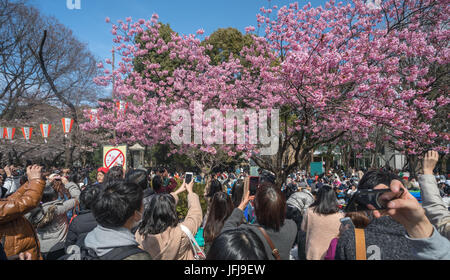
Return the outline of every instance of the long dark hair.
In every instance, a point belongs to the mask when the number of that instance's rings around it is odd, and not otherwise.
[[[139,226],[139,234],[144,235],[151,234],[155,235],[163,232],[170,227],[176,227],[178,224],[178,218],[176,210],[176,202],[174,197],[170,194],[154,194],[149,204],[145,209],[142,220]]]
[[[324,215],[333,214],[338,212],[339,210],[338,203],[335,191],[334,190],[331,186],[327,185],[322,185],[324,186],[320,187],[317,193],[316,199],[310,206],[310,207],[314,207],[314,212],[317,213]]]
[[[219,180],[215,179],[211,181],[209,191],[206,197],[211,198],[218,192],[222,192],[222,185]]]
[[[204,236],[205,242],[209,243],[213,241],[219,234],[223,227],[225,221],[231,214],[234,208],[231,198],[227,194],[222,192],[218,192],[213,196],[210,208],[208,217],[204,229]]]
[[[235,209],[236,208],[241,204],[239,203],[241,203],[244,190],[244,182],[242,179],[238,179],[232,188],[231,193],[231,198]]]

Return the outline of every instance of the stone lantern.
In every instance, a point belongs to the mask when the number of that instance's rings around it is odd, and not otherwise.
[[[143,168],[144,166],[144,159],[145,147],[142,146],[138,143],[137,143],[130,147],[129,146],[129,150],[131,155],[131,160],[132,168]]]

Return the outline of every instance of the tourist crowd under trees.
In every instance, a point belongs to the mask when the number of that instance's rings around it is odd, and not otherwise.
[[[89,170],[47,168],[34,164],[23,167],[7,166],[0,170],[1,199],[0,204],[0,259],[5,260],[243,260],[373,260],[450,259],[450,216],[448,200],[450,182],[446,176],[433,173],[440,154],[430,150],[423,159],[423,169],[418,178],[408,178],[406,174],[380,169],[346,172],[334,169],[325,174],[309,174],[303,170],[290,174],[282,186],[276,185],[274,175],[265,170],[258,169],[258,176],[249,176],[246,170],[238,167],[232,172],[219,172],[208,178],[203,174],[170,172],[167,167],[125,170],[122,166],[97,169],[95,183],[88,177]],[[187,200],[187,211],[181,215],[177,209],[180,200]],[[361,249],[361,237],[365,244]],[[374,193],[379,193],[372,202]]]

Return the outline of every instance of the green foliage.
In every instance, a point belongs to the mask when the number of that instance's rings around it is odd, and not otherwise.
[[[101,148],[99,148],[94,151],[92,161],[94,166],[100,167],[103,166],[103,149]]]
[[[92,171],[89,174],[89,182],[92,183],[96,182],[97,180],[97,171],[96,169]]]
[[[169,71],[169,77],[173,72],[174,70],[182,65],[184,61],[177,58],[172,60],[169,56],[170,52],[168,51],[158,54],[156,50],[157,49],[149,50],[147,55],[135,58],[134,62],[134,69],[143,75],[147,74],[144,71],[146,67],[143,63],[144,61],[159,64],[161,69]],[[171,29],[169,24],[158,23],[162,26],[159,29],[159,33],[162,39],[167,43],[171,41],[171,34],[176,32]],[[145,44],[138,35],[135,42],[145,47]],[[153,75],[153,81],[158,83],[159,78]]]
[[[170,149],[169,145],[165,144],[156,144],[150,149],[148,149],[146,156],[147,158],[151,158],[154,166],[165,166],[170,167],[178,171],[184,172],[191,171],[196,171],[196,167],[192,160],[186,155],[175,154],[170,156],[168,156]]]
[[[238,30],[234,28],[220,28],[213,33],[209,36],[208,40],[203,41],[201,44],[205,46],[209,44],[213,47],[211,50],[207,50],[206,53],[211,59],[211,64],[217,65],[224,61],[228,61],[230,54],[233,54],[233,57],[240,59],[245,66],[244,58],[240,56],[240,54],[244,46],[249,46],[253,44],[253,40],[250,34],[244,35]]]

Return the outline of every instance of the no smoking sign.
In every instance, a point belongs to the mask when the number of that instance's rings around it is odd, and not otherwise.
[[[126,157],[125,152],[126,154],[126,148],[124,149],[120,147],[116,148],[107,148],[104,152],[104,166],[109,169],[115,166],[121,166],[126,167]]]

